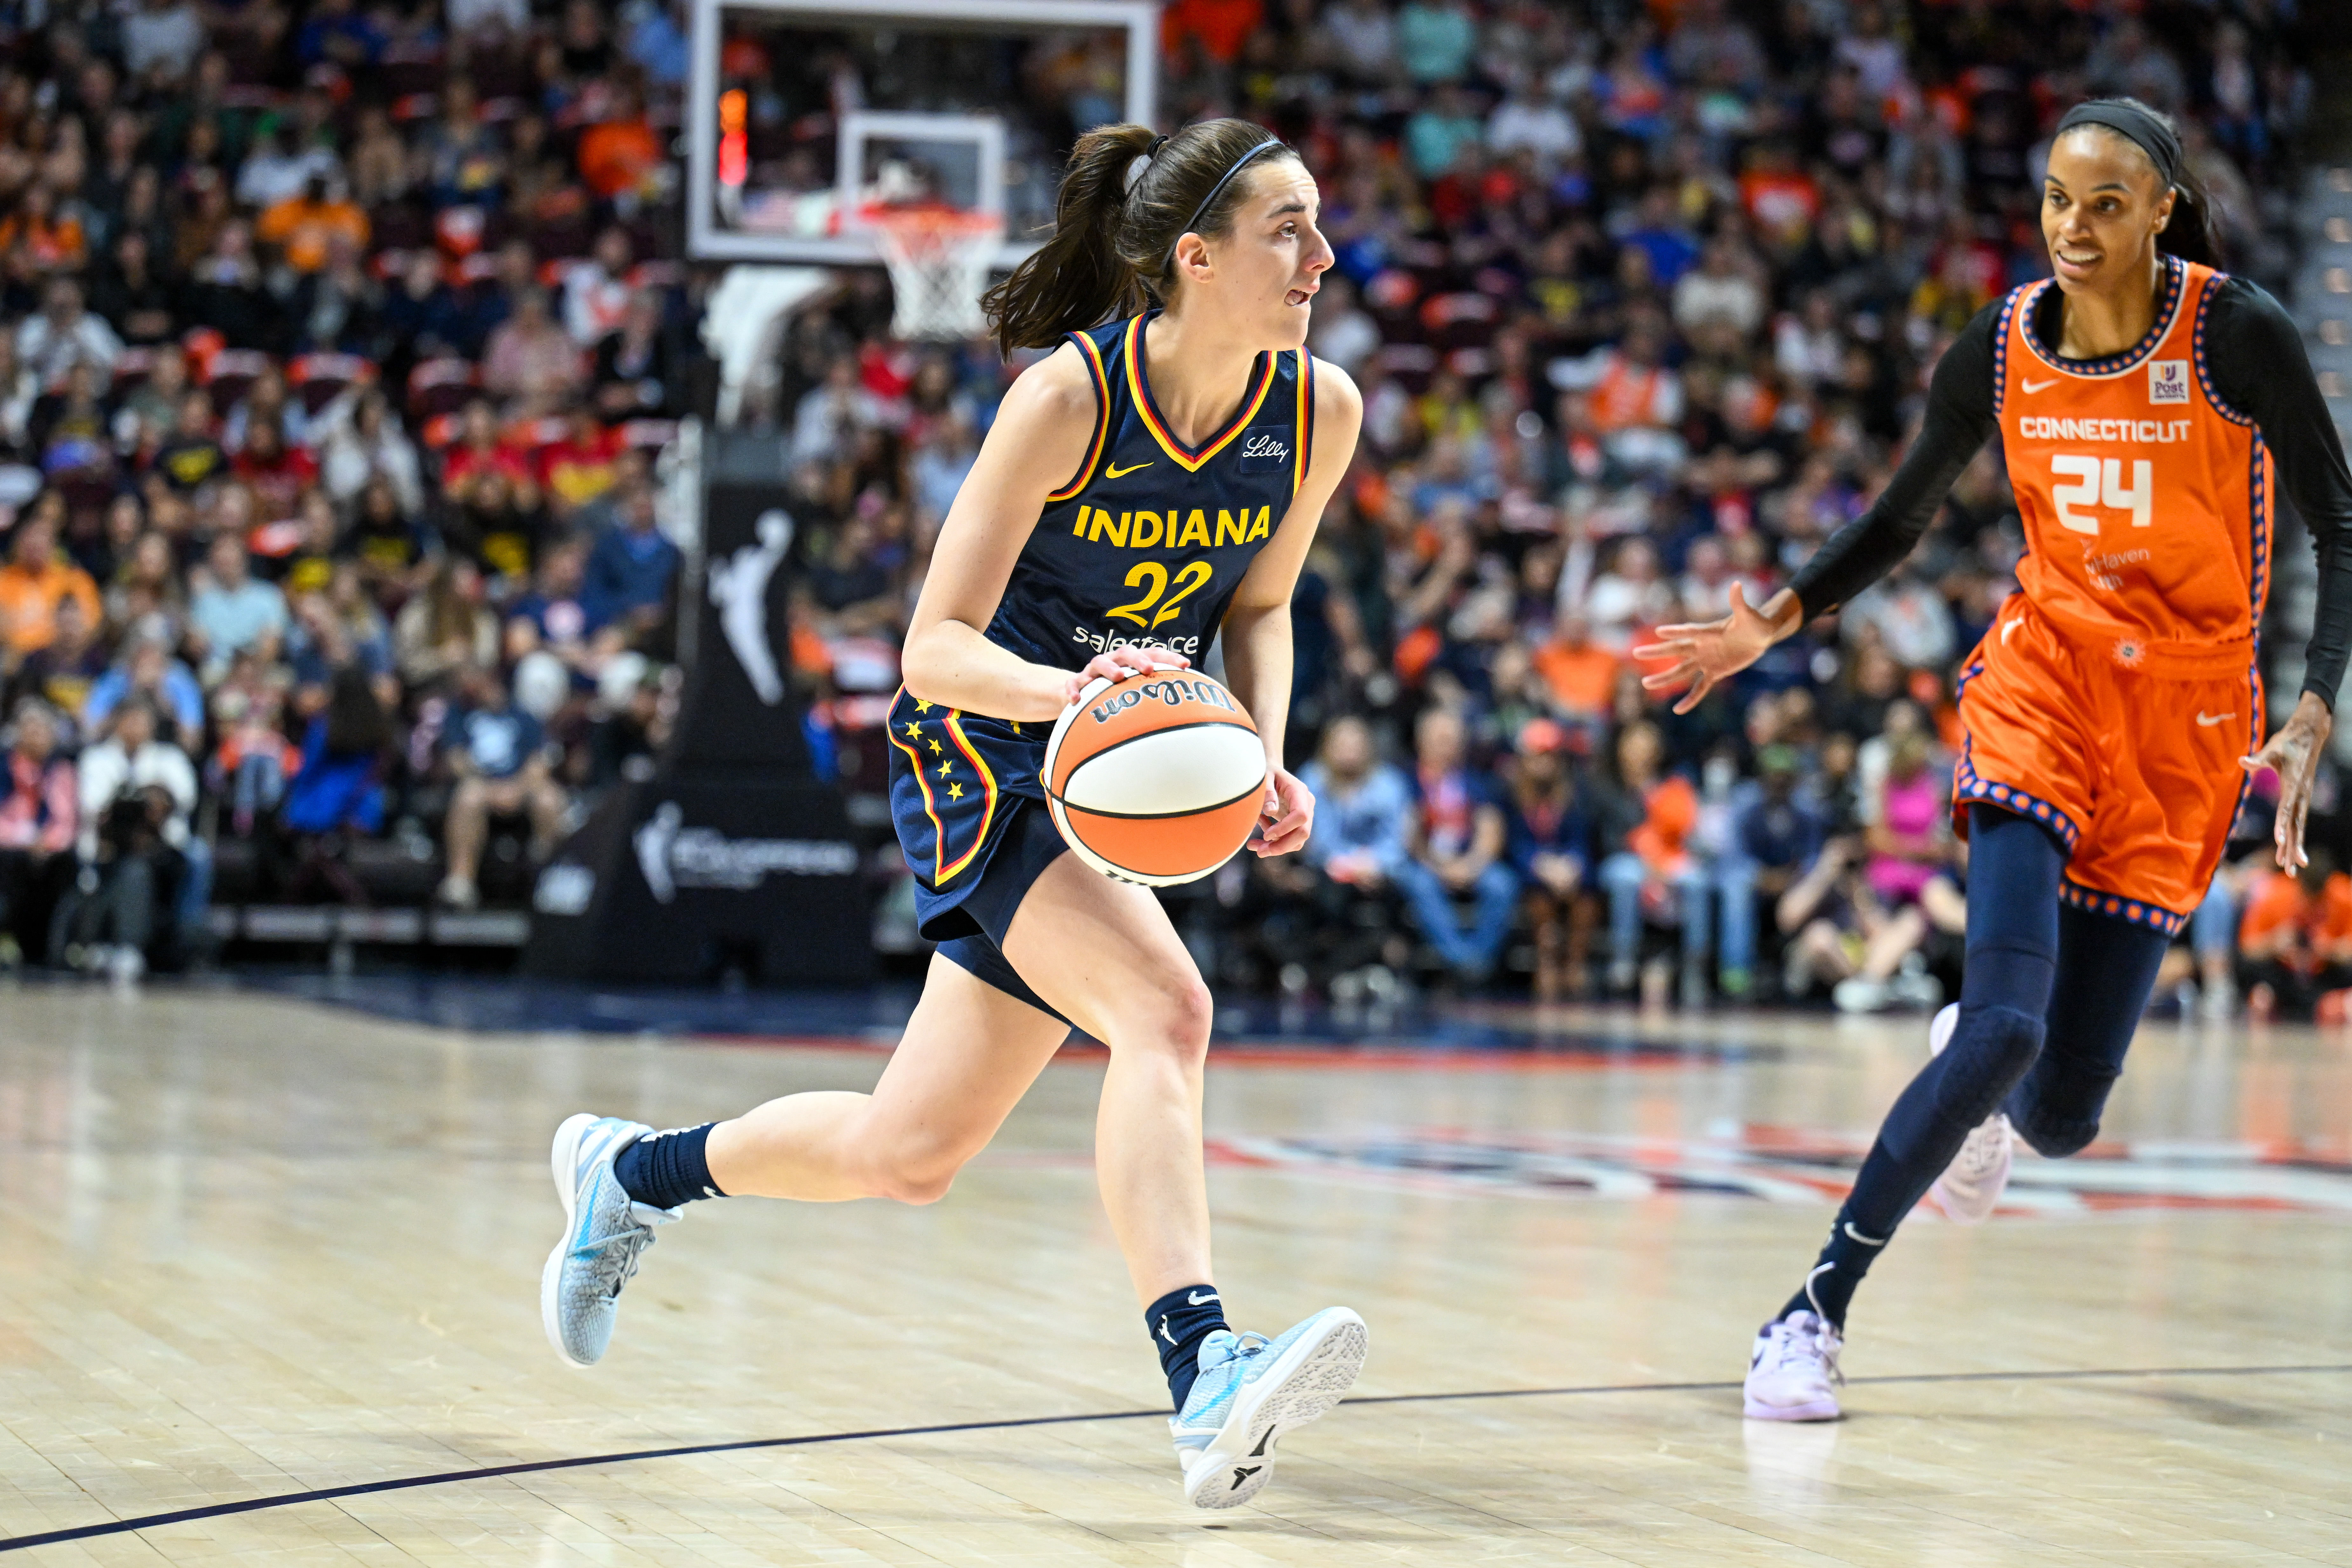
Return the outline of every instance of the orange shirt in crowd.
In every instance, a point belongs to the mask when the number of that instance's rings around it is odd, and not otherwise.
[[[1609,650],[1589,642],[1575,647],[1555,640],[1536,650],[1531,660],[1563,709],[1580,717],[1604,715],[1609,710],[1619,665],[1618,658]]]
[[[15,249],[21,242],[34,265],[42,271],[69,270],[81,267],[86,258],[86,237],[80,222],[71,216],[45,218],[13,213],[0,220],[0,255]]]
[[[2294,927],[2299,936],[2281,956],[2293,966],[2315,960],[2319,963],[2340,962],[2352,955],[2352,876],[2341,871],[2329,875],[2316,897],[2306,892],[2297,879],[2276,870],[2264,873],[2252,889],[2241,924],[2240,943],[2248,951],[2260,951],[2274,944],[2283,931]]]
[[[1613,355],[1587,399],[1593,425],[1601,431],[1612,433],[1637,426],[1654,426],[1665,424],[1663,396],[1671,374],[1660,367],[1642,365],[1622,355]]]
[[[605,121],[589,128],[581,138],[578,153],[582,176],[598,196],[607,199],[642,185],[650,173],[663,162],[659,142],[650,125],[641,118],[628,121]]]
[[[1627,845],[1653,873],[1664,876],[1675,875],[1688,864],[1685,844],[1697,821],[1699,802],[1696,790],[1688,780],[1677,774],[1669,776],[1647,790],[1643,798],[1646,814],[1644,821],[1628,836]]]
[[[331,239],[339,233],[349,239],[356,251],[365,251],[373,230],[363,210],[349,201],[310,202],[304,195],[295,195],[272,205],[262,214],[254,232],[262,242],[279,247],[289,267],[299,273],[313,273],[326,267]]]
[[[29,569],[13,561],[0,566],[0,640],[10,652],[21,656],[47,647],[55,636],[55,608],[68,595],[80,603],[89,626],[101,625],[100,600],[94,584],[89,574],[60,557],[40,569]]]

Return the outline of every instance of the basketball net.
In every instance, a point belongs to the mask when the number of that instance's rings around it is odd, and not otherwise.
[[[933,204],[902,205],[869,205],[860,210],[861,222],[872,230],[893,282],[894,296],[893,336],[907,340],[961,340],[983,334],[986,328],[980,300],[988,284],[990,268],[1004,233],[1003,216]]]

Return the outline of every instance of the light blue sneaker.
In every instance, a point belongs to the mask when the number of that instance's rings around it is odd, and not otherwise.
[[[677,1219],[681,1209],[659,1209],[633,1202],[613,1174],[613,1162],[619,1152],[655,1130],[644,1123],[580,1113],[568,1118],[555,1133],[551,1157],[553,1180],[566,1214],[565,1232],[549,1256],[541,1277],[542,1325],[551,1342],[566,1363],[583,1368],[599,1362],[610,1342],[621,1289],[637,1270],[639,1254],[654,1241],[651,1227]]]
[[[1170,1424],[1188,1502],[1205,1510],[1230,1508],[1248,1502],[1271,1477],[1276,1435],[1315,1420],[1338,1404],[1361,1371],[1368,1349],[1368,1331],[1362,1320],[1349,1309],[1335,1307],[1318,1312],[1272,1341],[1253,1333],[1213,1332],[1200,1347],[1198,1377],[1181,1411]]]

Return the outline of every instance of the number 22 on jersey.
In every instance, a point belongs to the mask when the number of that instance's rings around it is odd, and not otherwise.
[[[2102,458],[2091,455],[2060,453],[2050,458],[2053,479],[2072,479],[2070,483],[2053,483],[2050,494],[2060,523],[2070,531],[2095,535],[2100,533],[2101,519],[2075,509],[2095,506],[2129,513],[2133,527],[2152,527],[2153,465],[2149,459],[2131,460],[2132,485],[2127,489],[2123,483],[2124,459]]]
[[[1139,626],[1155,627],[1178,616],[1184,600],[1207,584],[1214,574],[1211,563],[1201,561],[1189,562],[1174,573],[1175,593],[1168,595],[1171,579],[1168,568],[1159,562],[1143,561],[1131,567],[1124,579],[1127,587],[1146,587],[1143,596],[1128,604],[1106,609],[1105,616],[1123,619]],[[1145,617],[1157,605],[1157,613]]]

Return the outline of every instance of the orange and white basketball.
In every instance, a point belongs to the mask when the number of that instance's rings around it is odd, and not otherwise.
[[[1082,861],[1112,879],[1154,886],[1177,885],[1208,876],[1244,845],[1260,814],[1268,784],[1264,744],[1248,713],[1219,682],[1192,669],[1091,682],[1055,723],[1041,774],[1054,823]]]

